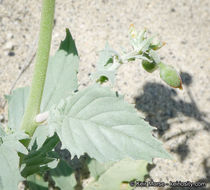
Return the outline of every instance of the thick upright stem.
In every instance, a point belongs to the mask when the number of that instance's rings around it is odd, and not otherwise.
[[[35,117],[40,111],[40,106],[44,87],[47,68],[48,64],[49,52],[50,52],[51,40],[53,25],[54,14],[55,4],[55,0],[43,0],[42,3],[42,8],[41,19],[40,30],[38,46],[36,57],[36,61],[35,66],[29,98],[27,104],[26,110],[24,114],[21,129],[22,130],[30,136],[32,136],[37,126],[36,122],[35,121]]]

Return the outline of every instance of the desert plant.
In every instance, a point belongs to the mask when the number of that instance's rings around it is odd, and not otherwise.
[[[105,49],[100,52],[96,70],[91,77],[91,85],[80,90],[77,81],[77,75],[79,64],[79,58],[75,44],[70,32],[66,28],[66,38],[62,41],[58,50],[48,61],[52,34],[55,0],[43,0],[40,34],[35,66],[31,87],[20,88],[13,91],[11,95],[7,95],[9,114],[9,120],[7,124],[0,127],[0,189],[7,190],[17,189],[18,183],[26,179],[28,189],[47,189],[49,182],[63,190],[70,190],[75,188],[77,183],[81,183],[81,177],[74,178],[78,171],[71,162],[70,164],[54,149],[60,141],[63,149],[67,149],[71,155],[71,159],[84,160],[83,164],[88,168],[92,181],[83,189],[88,190],[104,190],[131,189],[129,182],[136,179],[143,180],[147,171],[146,166],[154,157],[171,158],[169,154],[161,147],[161,143],[151,134],[152,127],[139,116],[134,106],[127,103],[121,95],[111,89],[118,68],[123,64],[130,61],[140,61],[144,69],[150,73],[156,70],[160,70],[160,77],[169,85],[176,88],[182,88],[181,80],[175,69],[161,62],[156,52],[164,43],[153,43],[153,37],[148,37],[146,29],[138,33],[132,24],[129,31],[132,48],[130,52],[117,53],[106,44]],[[46,172],[48,179],[44,179]]]

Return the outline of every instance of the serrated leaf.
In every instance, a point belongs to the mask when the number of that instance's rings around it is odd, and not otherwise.
[[[101,162],[114,161],[120,160],[126,157],[130,157],[139,160],[139,159],[151,162],[153,157],[170,158],[169,154],[161,147],[161,143],[154,138],[151,133],[152,127],[141,118],[138,115],[134,107],[124,101],[123,97],[117,95],[108,88],[101,87],[97,85],[94,85],[82,90],[66,99],[61,101],[61,103],[50,112],[49,127],[52,132],[56,131],[62,143],[63,147],[68,149],[71,153],[72,156],[78,155],[78,157],[86,153],[90,156]]]
[[[60,99],[65,98],[71,94],[72,92],[78,88],[77,79],[77,75],[79,59],[75,43],[68,29],[66,29],[66,36],[65,40],[61,42],[60,47],[54,56],[50,58],[48,66],[43,96],[41,107],[41,112],[43,112],[49,109],[53,104],[57,104],[60,100]]]
[[[35,148],[31,150],[30,153],[23,158],[22,164],[24,167],[21,172],[22,177],[26,177],[38,172],[42,172],[49,169],[50,165],[52,167],[56,167],[57,163],[57,156],[54,156],[54,152],[52,151],[59,141],[59,139],[57,135],[55,133],[55,135],[49,138],[43,143],[42,147],[36,150],[37,147],[32,147]]]
[[[23,88],[19,88],[13,91],[11,95],[7,95],[8,105],[9,103],[8,112],[8,118],[9,116],[8,124],[9,128],[14,129],[12,130],[17,130],[20,128],[21,122],[24,112],[26,105],[27,100],[29,93],[29,87],[25,87]]]
[[[96,65],[96,71],[93,75],[93,78],[97,80],[97,82],[98,82],[102,83],[106,81],[104,78],[111,81],[113,83],[114,83],[116,71],[116,68],[111,66],[113,65],[113,56],[118,55],[113,49],[112,50],[107,42],[105,48],[105,49],[100,52],[99,56],[99,60]]]
[[[38,174],[36,174],[29,176],[27,179],[27,183],[29,187],[30,190],[48,190],[48,183],[44,181],[43,177],[42,176]]]
[[[1,189],[8,190],[12,190],[17,189],[18,185],[18,184],[22,179],[19,169],[19,157],[17,152],[27,153],[27,151],[25,147],[18,141],[22,139],[22,138],[26,138],[27,136],[23,134],[12,134],[8,135],[5,135],[5,136],[0,139],[2,139],[2,143],[0,146],[0,185]]]
[[[65,161],[61,160],[60,161],[56,168],[49,171],[52,178],[55,182],[56,186],[63,190],[74,190],[74,186],[76,185],[76,181],[75,176],[72,169],[71,168]]]
[[[129,182],[135,179],[142,181],[144,180],[144,176],[148,173],[146,168],[147,166],[147,162],[142,160],[123,159],[122,161],[112,163],[109,168],[105,171],[101,175],[96,182],[91,183],[83,190],[108,190],[106,189],[113,190],[118,190],[122,189],[123,184],[121,183],[125,182]],[[127,185],[126,189],[132,189],[128,184]]]

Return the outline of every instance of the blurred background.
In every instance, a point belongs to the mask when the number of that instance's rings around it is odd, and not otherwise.
[[[151,125],[157,128],[154,133],[163,143],[164,147],[171,153],[176,161],[158,159],[154,159],[154,163],[150,169],[150,178],[155,181],[182,181],[205,182],[208,187],[195,189],[210,189],[210,50],[210,0],[204,0],[152,0],[130,0],[126,1],[120,0],[56,0],[56,6],[51,54],[57,50],[60,42],[65,37],[65,28],[69,28],[75,40],[80,58],[79,81],[81,87],[90,84],[90,73],[94,71],[99,51],[103,49],[107,40],[113,49],[117,51],[131,48],[128,37],[128,29],[130,24],[134,24],[137,30],[148,29],[149,33],[156,35],[167,44],[158,52],[164,63],[172,65],[180,72],[183,82],[183,90],[173,89],[165,85],[161,80],[157,71],[152,74],[146,73],[138,61],[125,64],[119,70],[115,87],[120,93],[124,94],[127,101],[134,104],[139,111]],[[7,118],[4,95],[9,94],[13,87],[18,87],[29,85],[31,81],[38,36],[41,7],[41,0],[18,0],[14,1],[0,0],[0,122],[6,122]]]

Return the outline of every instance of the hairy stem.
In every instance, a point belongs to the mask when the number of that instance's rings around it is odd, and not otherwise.
[[[42,3],[42,10],[41,17],[40,30],[38,46],[36,57],[36,61],[35,66],[30,93],[26,108],[21,126],[21,130],[25,131],[30,137],[32,136],[37,126],[37,124],[35,121],[35,117],[40,111],[40,107],[45,81],[47,68],[51,43],[51,39],[53,26],[54,13],[55,5],[55,0],[43,0]]]

